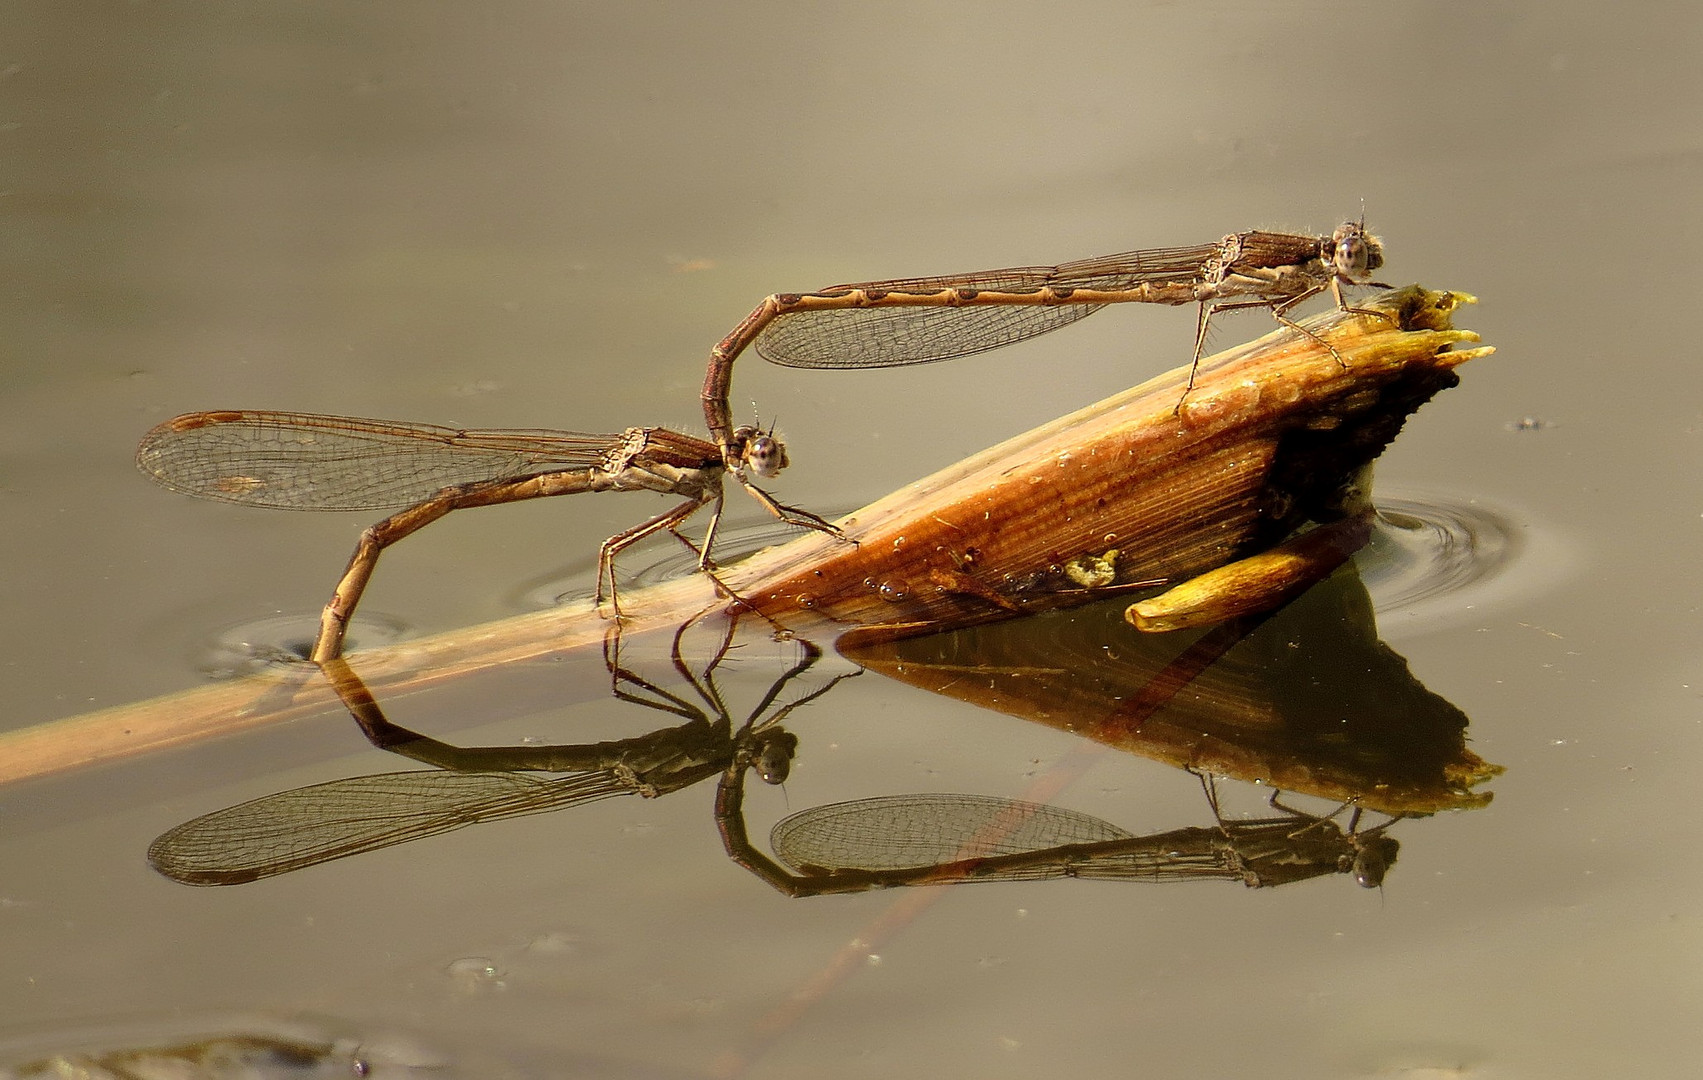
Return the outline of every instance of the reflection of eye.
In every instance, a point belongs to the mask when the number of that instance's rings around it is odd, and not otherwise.
[[[773,785],[778,785],[786,780],[790,770],[790,760],[784,753],[771,745],[765,747],[757,759],[756,767],[759,777],[763,782]]]
[[[789,733],[777,732],[772,737],[765,739],[754,760],[753,767],[762,781],[768,784],[777,785],[784,783],[790,774],[790,765],[797,746],[797,739]]]

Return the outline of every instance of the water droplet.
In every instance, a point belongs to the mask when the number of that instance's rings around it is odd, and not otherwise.
[[[461,990],[468,993],[480,993],[498,991],[506,988],[503,978],[505,973],[488,957],[464,957],[453,961],[445,967],[446,972]]]
[[[878,593],[883,600],[896,603],[905,600],[908,596],[907,590],[900,586],[889,583],[884,583],[879,586]]]

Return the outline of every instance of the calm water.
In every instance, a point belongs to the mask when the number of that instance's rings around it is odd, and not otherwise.
[[[726,859],[712,817],[713,780],[657,800],[618,799],[482,826],[231,888],[187,889],[148,868],[147,844],[180,821],[284,789],[404,768],[336,713],[0,792],[0,1036],[41,1046],[179,1041],[243,1016],[318,1017],[333,1031],[417,1040],[468,1075],[712,1076],[1164,1075],[1573,1077],[1690,1075],[1703,916],[1688,780],[1698,761],[1699,366],[1682,343],[1683,308],[1653,287],[1699,240],[1699,15],[1687,5],[1491,14],[1464,3],[1372,10],[1239,4],[996,8],[530,5],[127,6],[81,22],[54,4],[12,3],[0,16],[0,258],[7,260],[0,469],[6,730],[193,687],[232,662],[218,641],[287,637],[318,609],[364,518],[248,511],[172,497],[133,471],[134,443],[151,424],[188,409],[273,407],[479,426],[700,427],[696,393],[709,347],[766,293],[839,281],[1061,260],[1268,227],[1321,230],[1362,209],[1390,251],[1385,280],[1467,290],[1484,301],[1459,319],[1499,349],[1416,417],[1379,466],[1380,502],[1497,523],[1491,573],[1422,598],[1369,570],[1382,635],[1427,689],[1465,714],[1470,752],[1504,767],[1489,808],[1397,823],[1402,852],[1380,892],[1334,875],[1282,887],[1052,881],[788,900]],[[1128,310],[987,358],[901,372],[814,373],[743,364],[734,406],[780,420],[795,454],[779,494],[835,513],[1185,359],[1193,322],[1183,312]],[[1055,801],[1140,835],[1212,823],[1195,779],[1141,755],[1085,752],[1078,737],[865,673],[787,718],[803,743],[789,784],[748,792],[754,838],[787,813],[838,800],[927,791],[1022,797],[1046,777],[1073,777]],[[362,614],[405,635],[497,619],[587,587],[596,543],[656,505],[635,494],[456,515],[386,557]],[[679,721],[611,698],[600,656],[575,654],[389,704],[393,718],[476,744],[615,739]],[[735,714],[753,708],[797,647],[756,639],[720,675]],[[658,687],[685,692],[655,639],[625,657]],[[1257,791],[1230,786],[1226,813],[1267,813]],[[1251,314],[1217,329],[1220,345],[1267,328]],[[854,669],[830,655],[810,685]]]

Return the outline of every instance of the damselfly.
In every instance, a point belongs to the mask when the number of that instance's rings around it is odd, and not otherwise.
[[[1309,814],[1270,799],[1282,816],[1242,820],[1223,818],[1211,779],[1202,778],[1216,824],[1137,836],[1109,822],[1066,808],[987,796],[930,793],[880,797],[813,807],[782,819],[772,830],[770,846],[792,874],[749,846],[738,811],[735,779],[725,775],[717,815],[730,855],[786,894],[805,895],[918,885],[1072,877],[1127,881],[1229,880],[1255,888],[1281,885],[1328,874],[1351,873],[1363,888],[1379,887],[1400,846],[1384,833],[1393,820],[1362,832],[1359,807],[1354,807],[1345,830],[1334,821],[1350,804],[1325,815]]]
[[[730,471],[719,448],[699,438],[660,428],[630,428],[616,435],[547,430],[460,430],[429,425],[288,412],[219,411],[190,413],[158,425],[143,438],[136,457],[140,468],[162,485],[187,495],[251,506],[298,510],[400,510],[365,530],[324,611],[310,658],[320,662],[340,655],[345,629],[384,549],[453,510],[591,491],[647,491],[685,497],[675,508],[605,540],[599,550],[597,604],[608,594],[618,616],[614,559],[625,548],[661,530],[670,531],[698,555],[700,568],[714,571],[710,556],[723,506],[723,478],[728,472],[773,515],[789,523],[838,534],[822,517],[780,504],[746,477],[746,470],[767,479],[787,466],[785,446],[773,433],[743,426],[729,436],[736,465]],[[702,543],[695,545],[676,530],[706,504],[714,509]]]
[[[1343,286],[1373,284],[1368,277],[1383,264],[1382,244],[1358,222],[1347,221],[1326,237],[1259,231],[1233,233],[1210,245],[1125,252],[1054,266],[1032,266],[832,286],[812,293],[771,295],[713,349],[702,393],[707,426],[730,466],[738,464],[740,449],[728,399],[734,361],[750,346],[771,363],[800,368],[869,368],[919,364],[966,356],[1023,341],[1070,324],[1111,303],[1198,304],[1193,364],[1198,366],[1213,315],[1246,307],[1267,307],[1281,324],[1321,341],[1287,316],[1292,307],[1328,289],[1340,309],[1388,318],[1383,313],[1349,307]]]

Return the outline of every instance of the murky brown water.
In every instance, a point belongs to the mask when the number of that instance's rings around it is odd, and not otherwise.
[[[231,664],[230,639],[287,638],[317,611],[364,518],[252,511],[171,497],[131,468],[135,440],[153,423],[191,408],[292,408],[476,426],[699,427],[697,392],[708,348],[766,293],[839,281],[1061,260],[1263,226],[1322,230],[1362,208],[1389,248],[1386,280],[1468,290],[1484,302],[1458,319],[1499,350],[1418,415],[1379,466],[1379,502],[1430,523],[1429,557],[1366,568],[1382,635],[1425,688],[1469,719],[1467,750],[1503,767],[1491,806],[1395,824],[1402,851],[1381,892],[1334,873],[1287,885],[1041,881],[788,900],[727,859],[712,818],[713,780],[657,800],[617,799],[459,831],[238,886],[192,890],[149,869],[148,843],[180,821],[285,789],[405,768],[335,714],[0,791],[0,1034],[40,1049],[123,1020],[128,1046],[214,1030],[225,1015],[320,1016],[337,1032],[403,1032],[470,1075],[759,1076],[1116,1075],[1661,1077],[1689,1075],[1702,920],[1686,781],[1698,759],[1699,364],[1680,346],[1684,306],[1654,289],[1699,239],[1698,16],[1687,6],[1488,13],[1471,4],[1349,11],[1232,4],[1048,9],[388,5],[233,8],[138,3],[79,21],[54,4],[12,3],[0,16],[0,218],[7,232],[0,487],[6,730],[180,690]],[[734,404],[780,420],[795,454],[778,492],[821,511],[839,511],[1185,359],[1193,321],[1182,311],[1118,310],[1019,349],[917,370],[838,375],[742,365]],[[1156,750],[1082,757],[1088,740],[866,673],[788,717],[802,747],[787,787],[747,792],[754,840],[787,813],[841,800],[928,791],[1024,798],[1049,776],[1071,777],[1054,801],[1140,836],[1213,823],[1197,782]],[[413,634],[478,624],[587,587],[597,541],[654,510],[637,494],[455,515],[387,556],[361,614]],[[600,658],[576,655],[387,704],[392,718],[469,744],[615,739],[679,721],[611,699]],[[721,673],[732,711],[741,718],[797,652],[758,640]],[[624,658],[659,687],[685,693],[655,640]],[[1226,814],[1269,814],[1253,789],[1226,786]],[[1218,328],[1221,345],[1268,328],[1251,314]],[[830,655],[810,685],[852,668]]]

